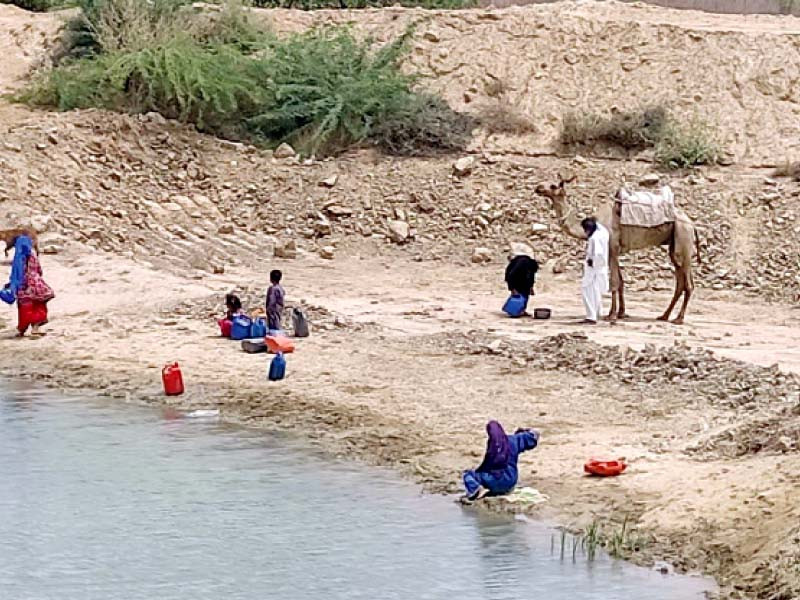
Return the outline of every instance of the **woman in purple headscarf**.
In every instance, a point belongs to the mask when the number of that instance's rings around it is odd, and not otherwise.
[[[466,490],[466,497],[471,500],[476,500],[489,495],[501,495],[506,494],[513,490],[518,480],[518,471],[517,467],[518,455],[522,452],[533,449],[538,445],[539,432],[528,429],[518,429],[514,435],[507,435],[499,422],[493,420],[488,422],[486,429],[488,436],[487,446],[484,458],[480,466],[474,470],[464,471],[463,480]]]

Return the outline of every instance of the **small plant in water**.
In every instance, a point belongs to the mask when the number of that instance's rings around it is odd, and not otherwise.
[[[615,558],[621,558],[625,552],[627,540],[627,528],[628,518],[626,515],[620,530],[613,533],[608,543],[608,551],[611,556]]]
[[[587,553],[587,558],[589,561],[593,561],[596,555],[597,548],[601,545],[601,523],[595,519],[590,525],[585,528],[582,539],[584,547]]]

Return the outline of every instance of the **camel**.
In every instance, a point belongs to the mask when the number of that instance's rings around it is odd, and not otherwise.
[[[607,319],[613,322],[626,317],[624,294],[624,283],[618,257],[628,252],[658,246],[668,246],[670,258],[675,268],[675,291],[670,304],[658,320],[668,321],[679,298],[683,294],[683,303],[674,324],[683,324],[688,304],[694,289],[692,270],[692,255],[695,250],[700,265],[699,239],[695,226],[685,212],[676,208],[676,221],[654,227],[646,227],[623,225],[619,223],[620,208],[618,202],[614,201],[602,207],[596,217],[609,231],[611,239],[609,253],[610,288],[612,293],[612,305]],[[586,239],[578,216],[572,213],[574,209],[567,203],[566,185],[576,178],[565,180],[560,177],[558,183],[545,183],[537,186],[536,193],[551,200],[561,229],[569,236],[578,239]]]

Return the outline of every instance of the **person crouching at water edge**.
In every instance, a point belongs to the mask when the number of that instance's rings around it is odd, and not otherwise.
[[[489,495],[503,495],[512,491],[518,482],[518,456],[522,452],[536,448],[539,438],[539,432],[529,429],[518,429],[514,435],[507,435],[499,422],[493,420],[488,423],[486,427],[488,438],[485,456],[480,466],[474,470],[464,471],[463,480],[466,490],[466,498],[470,500],[476,500]]]
[[[43,335],[39,328],[48,322],[48,316],[47,303],[55,297],[54,291],[43,281],[41,265],[36,255],[32,250],[33,246],[32,240],[27,236],[19,236],[15,241],[14,247],[15,251],[9,283],[0,292],[0,299],[11,305],[16,300],[18,307],[18,336],[22,337],[30,326],[32,335],[36,336]]]
[[[580,223],[587,238],[586,257],[581,287],[583,300],[586,312],[586,316],[582,323],[589,324],[596,324],[602,311],[602,296],[609,291],[609,244],[610,236],[607,229],[593,218],[586,218]]]

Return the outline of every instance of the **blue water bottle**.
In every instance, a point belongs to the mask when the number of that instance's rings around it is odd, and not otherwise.
[[[271,362],[268,373],[268,379],[271,381],[277,381],[283,379],[285,375],[286,365],[285,359],[282,353],[278,352]]]

